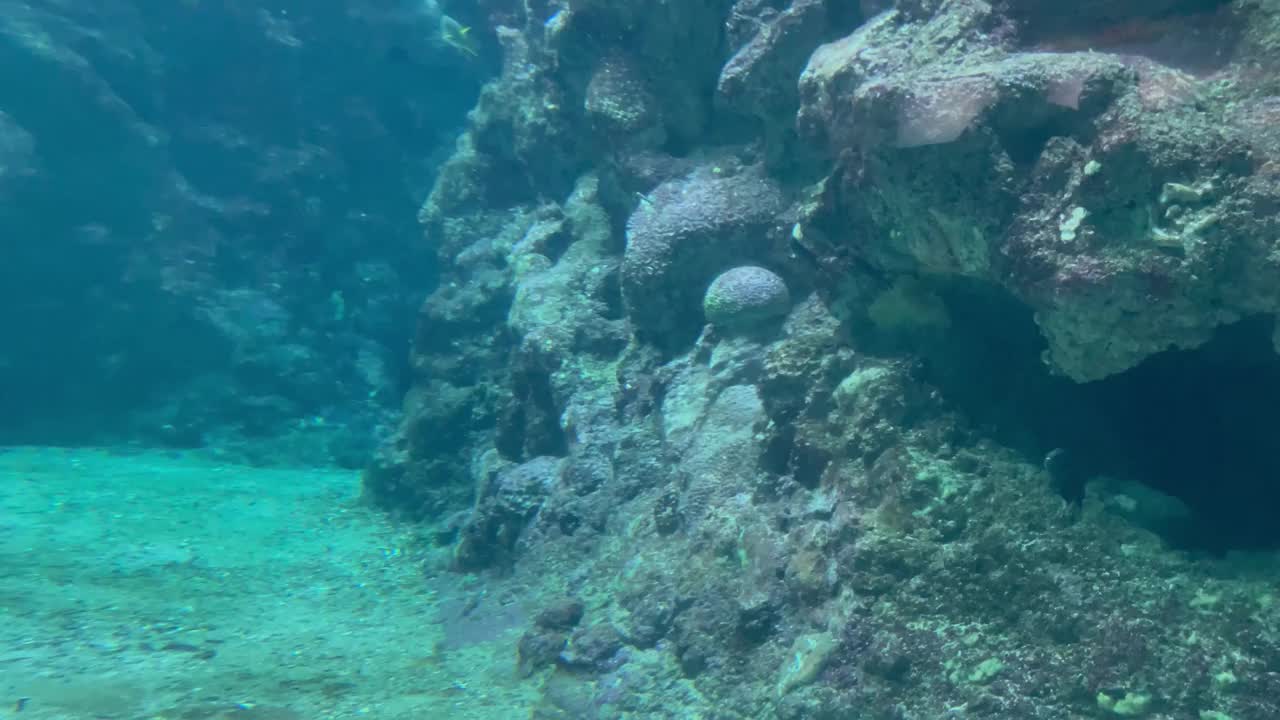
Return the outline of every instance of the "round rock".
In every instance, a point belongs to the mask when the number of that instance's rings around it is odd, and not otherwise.
[[[749,329],[785,315],[789,311],[791,303],[788,290],[782,278],[768,269],[756,266],[742,266],[726,271],[714,279],[708,288],[704,297],[704,314],[707,321],[721,327],[736,330]]]

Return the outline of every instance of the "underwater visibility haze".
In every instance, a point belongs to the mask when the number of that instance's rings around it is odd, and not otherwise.
[[[323,0],[283,2],[0,0],[0,716],[36,720],[1108,720],[1277,720],[1280,708],[1280,0]]]

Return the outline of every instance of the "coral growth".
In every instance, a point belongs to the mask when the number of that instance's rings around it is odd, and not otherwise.
[[[1273,573],[1213,553],[1280,545],[1258,508],[1275,507],[1273,454],[1255,428],[1272,428],[1280,370],[1269,319],[1280,311],[1272,83],[1255,69],[1277,65],[1272,3],[1236,3],[1206,23],[1199,3],[991,3],[963,0],[849,4],[800,0],[676,3],[580,0],[529,4],[531,16],[504,30],[509,62],[483,98],[422,214],[441,250],[446,282],[424,307],[404,423],[365,482],[379,501],[426,517],[456,564],[543,611],[517,644],[523,671],[541,679],[538,712],[550,717],[884,718],[1271,717],[1280,714]],[[1164,48],[1215,46],[1222,52],[1210,74],[1133,42],[1089,52],[1066,41],[1097,26],[1158,23]]]

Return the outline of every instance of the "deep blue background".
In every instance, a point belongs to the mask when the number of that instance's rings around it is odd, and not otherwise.
[[[101,0],[97,2],[0,3],[0,339],[0,443],[136,442],[191,447],[221,444],[262,461],[354,462],[397,402],[414,312],[434,280],[431,256],[415,215],[485,77],[495,69],[490,47],[473,59],[439,42],[439,17],[424,3],[332,0],[275,4]],[[296,442],[300,426],[318,442]]]

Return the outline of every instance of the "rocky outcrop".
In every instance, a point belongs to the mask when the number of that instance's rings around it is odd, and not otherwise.
[[[1267,325],[1276,312],[1274,79],[1277,8],[1271,3],[1081,3],[1067,18],[1059,4],[932,0],[887,4],[766,0],[685,4],[578,0],[525,4],[529,15],[498,31],[509,53],[503,76],[490,85],[421,215],[440,252],[444,282],[423,307],[404,422],[366,478],[369,495],[432,526],[437,561],[525,604],[534,621],[517,645],[521,671],[543,682],[534,715],[552,717],[882,718],[1273,717],[1279,617],[1263,591],[1275,578],[1213,554],[1280,545],[1266,516],[1276,464],[1266,436],[1220,419],[1269,428],[1280,372]],[[1205,391],[1226,376],[1239,380],[1237,393]],[[762,331],[738,332],[738,316]]]
[[[628,220],[622,267],[622,294],[629,318],[640,336],[659,345],[673,340],[684,343],[697,331],[697,307],[706,286],[717,274],[744,260],[766,261],[777,255],[777,232],[772,232],[786,201],[776,184],[753,169],[734,170],[718,166],[700,168],[689,176],[660,185],[643,200]]]
[[[959,275],[1004,288],[1035,311],[1054,368],[1076,380],[1095,380],[1124,370],[1169,347],[1192,348],[1209,340],[1216,328],[1245,316],[1277,310],[1276,268],[1244,260],[1268,256],[1270,214],[1259,209],[1273,202],[1274,185],[1260,169],[1266,164],[1234,108],[1253,104],[1256,89],[1244,78],[1229,90],[1174,66],[1129,53],[1022,51],[996,31],[1003,19],[984,3],[959,3],[948,12],[917,20],[905,12],[890,12],[815,52],[800,80],[803,105],[799,119],[808,136],[840,157],[841,187],[832,193],[831,233],[853,233],[873,240],[859,242],[859,254],[882,270],[933,276]],[[1213,16],[1207,31],[1231,38],[1230,19]],[[1231,46],[1219,48],[1229,68]],[[1175,24],[1168,33],[1192,32]]]

